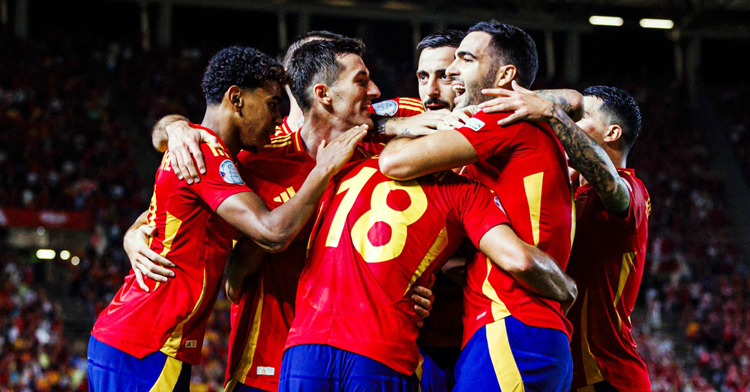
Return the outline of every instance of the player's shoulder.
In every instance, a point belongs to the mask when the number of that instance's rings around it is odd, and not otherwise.
[[[464,128],[467,128],[475,132],[496,131],[507,129],[519,128],[524,126],[529,123],[523,122],[518,122],[502,128],[498,123],[499,121],[509,116],[511,113],[504,112],[500,113],[487,113],[483,111],[479,111],[470,119],[464,124]]]

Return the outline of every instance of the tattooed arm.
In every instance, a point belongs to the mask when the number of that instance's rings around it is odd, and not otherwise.
[[[555,90],[540,90],[534,91],[538,96],[554,103],[560,108],[574,121],[578,121],[582,119],[584,114],[583,99],[582,95],[578,91],[567,89],[559,89]]]
[[[417,115],[409,117],[382,117],[376,120],[376,127],[378,134],[398,136],[405,135],[424,135],[436,132],[438,125],[442,123],[445,118],[450,115],[450,111],[443,109],[444,110],[430,111]],[[406,129],[409,132],[405,133]]]
[[[616,215],[621,215],[625,213],[630,203],[630,196],[627,183],[618,174],[616,168],[603,148],[591,137],[582,130],[565,112],[559,105],[553,102],[552,117],[548,120],[551,127],[563,146],[568,156],[570,165],[581,173],[584,178],[592,185],[601,198],[607,210]]]
[[[592,138],[576,125],[567,112],[572,108],[576,110],[570,99],[579,100],[568,90],[554,90],[555,94],[545,93],[539,94],[523,88],[513,82],[513,90],[500,89],[499,98],[493,99],[493,111],[511,111],[515,113],[499,121],[500,126],[504,126],[517,121],[527,121],[548,122],[567,153],[570,165],[577,170],[594,188],[600,196],[606,208],[615,215],[620,215],[626,211],[630,201],[630,197],[627,184],[618,174],[616,168],[604,149]],[[583,111],[583,105],[579,102],[580,110]],[[546,95],[553,100],[544,99]]]

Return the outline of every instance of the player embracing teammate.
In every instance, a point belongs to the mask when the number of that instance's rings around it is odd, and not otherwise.
[[[303,212],[283,241],[297,252],[302,269],[294,310],[275,313],[291,319],[264,318],[269,283],[279,292],[290,291],[276,275],[285,259],[264,255],[263,248],[277,251],[252,232],[237,245],[227,270],[229,296],[247,310],[243,318],[233,313],[232,345],[227,390],[418,390],[414,374],[420,359],[416,346],[418,317],[410,296],[415,284],[427,285],[427,277],[440,268],[466,236],[479,250],[468,263],[467,283],[464,289],[463,340],[455,390],[513,390],[567,391],[579,376],[579,349],[571,359],[570,335],[582,347],[586,370],[595,361],[597,373],[572,386],[632,391],[649,389],[647,373],[644,381],[619,383],[612,356],[635,366],[642,381],[646,366],[638,366],[628,320],[642,273],[647,227],[647,193],[631,172],[620,170],[639,128],[628,115],[629,95],[604,89],[585,93],[584,102],[595,96],[582,121],[583,134],[572,120],[581,118],[581,96],[573,91],[528,92],[538,66],[535,44],[527,34],[516,27],[492,21],[476,24],[456,49],[455,60],[443,71],[457,94],[454,114],[437,128],[446,130],[414,139],[410,133],[389,142],[378,160],[379,138],[361,143],[353,130],[336,148],[353,148],[353,157],[333,180],[322,197],[314,227],[309,226]],[[363,123],[373,129],[371,102],[380,94],[361,58],[362,49],[353,39],[334,38],[303,43],[290,57],[291,90],[305,117],[301,129],[260,149],[242,145],[239,174],[270,208],[289,211],[291,201],[305,197],[301,182],[312,167],[321,140],[330,140]],[[570,265],[588,271],[590,284],[579,283],[589,293],[583,305],[579,298],[568,319],[563,315],[576,298],[576,286],[563,273],[570,255],[576,221],[565,153],[590,185],[579,189],[579,212],[590,235],[574,250]],[[599,261],[581,256],[618,219],[623,220],[611,243],[634,244],[619,246],[610,259],[620,262],[600,270],[586,268]],[[282,363],[262,366],[260,346],[280,338],[264,332],[263,322],[291,324]],[[599,341],[585,331],[602,330],[608,319],[618,321],[611,336]],[[252,384],[251,380],[280,377],[282,383]],[[168,238],[169,228],[157,227],[155,238]],[[444,170],[465,167],[466,179]],[[441,94],[433,90],[427,102],[439,103]],[[151,271],[143,271],[149,278],[163,280]],[[141,251],[147,257],[167,264],[153,254]],[[307,197],[317,205],[316,192]],[[610,288],[614,295],[596,294]],[[154,265],[153,271],[170,273]]]

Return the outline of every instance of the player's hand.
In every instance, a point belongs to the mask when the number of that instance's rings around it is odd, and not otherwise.
[[[368,126],[363,124],[352,128],[326,145],[326,140],[322,141],[317,151],[316,158],[316,168],[321,170],[330,175],[337,173],[350,159],[357,145],[367,133]]]
[[[554,103],[539,96],[533,92],[518,85],[516,81],[512,81],[512,90],[500,88],[482,90],[483,94],[498,97],[480,104],[479,106],[485,113],[508,112],[515,112],[497,123],[501,126],[505,126],[520,121],[524,121],[547,122],[553,117]]]
[[[124,237],[123,245],[132,267],[138,284],[144,291],[148,292],[150,291],[143,278],[144,275],[158,282],[165,282],[170,278],[175,277],[175,272],[163,267],[173,268],[177,266],[148,247],[148,239],[153,235],[155,228],[147,225],[143,225],[135,230],[129,230]]]
[[[454,109],[445,119],[443,123],[442,122],[438,128],[438,131],[452,130],[461,128],[479,111],[479,107],[476,105],[471,105],[466,107]]]
[[[414,308],[416,314],[421,318],[416,326],[420,329],[423,325],[423,320],[429,316],[432,308],[432,304],[434,301],[434,297],[433,293],[430,289],[434,283],[436,278],[435,275],[431,275],[427,285],[428,287],[416,285],[412,287],[412,292],[410,299],[415,303]]]
[[[439,109],[441,110],[427,111],[421,114],[409,117],[404,117],[392,118],[390,121],[396,122],[396,135],[406,135],[419,136],[431,134],[437,132],[439,127],[450,114],[450,111],[446,109]]]
[[[205,141],[217,149],[219,146],[217,138],[205,131],[190,127],[187,121],[180,120],[172,123],[165,128],[168,135],[168,146],[172,163],[172,167],[179,179],[186,179],[189,184],[200,182],[200,177],[199,172],[204,175],[206,171],[204,159],[200,147],[200,143]]]

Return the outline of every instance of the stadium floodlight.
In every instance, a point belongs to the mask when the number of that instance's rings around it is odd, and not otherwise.
[[[71,263],[74,267],[75,266],[79,265],[80,261],[79,257],[75,256],[74,255],[71,259]]]
[[[610,16],[602,16],[594,15],[589,18],[590,24],[600,26],[612,26],[617,27],[622,26],[624,22],[622,18],[618,17]]]
[[[55,250],[49,249],[38,249],[36,253],[36,257],[41,260],[50,260],[55,258],[56,254]]]
[[[60,258],[63,260],[67,260],[69,259],[71,255],[69,251],[65,250],[64,250],[60,252]]]
[[[644,28],[665,29],[673,29],[674,25],[673,21],[668,19],[653,19],[645,18],[640,20],[640,26]]]

